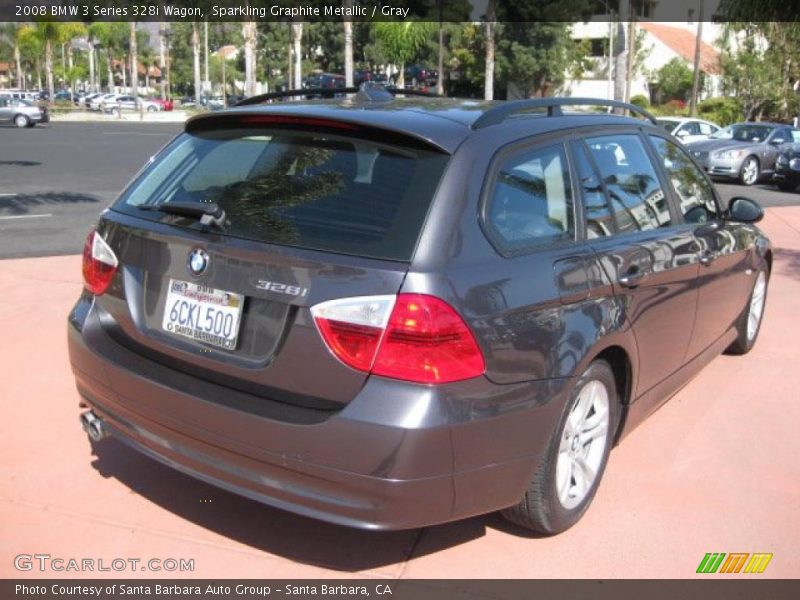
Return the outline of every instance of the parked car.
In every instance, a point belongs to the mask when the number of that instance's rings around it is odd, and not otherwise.
[[[199,115],[142,170],[88,234],[83,257],[84,289],[68,318],[69,354],[83,408],[82,425],[95,443],[110,434],[171,467],[257,501],[339,524],[372,529],[415,528],[499,510],[514,523],[552,535],[577,523],[593,499],[612,447],[720,353],[747,354],[759,336],[772,260],[771,243],[754,224],[764,213],[755,201],[739,197],[724,206],[708,177],[674,138],[653,122],[610,114],[567,112],[574,99],[547,98],[506,103],[394,97],[384,88],[361,90],[358,100],[261,104],[277,96],[252,97],[234,109]],[[629,478],[650,477],[649,464]],[[638,107],[612,102],[616,106],[650,116]]]
[[[172,111],[174,107],[173,101],[169,98],[165,99],[158,97],[150,97],[145,99],[146,101],[155,103],[160,106],[160,110],[167,111]]]
[[[685,144],[708,139],[713,134],[720,130],[720,127],[714,123],[700,119],[676,117],[664,117],[662,118],[657,118],[658,124]]]
[[[107,98],[102,101],[101,106],[104,111],[118,114],[121,111],[136,111],[143,110],[147,112],[157,112],[163,109],[160,102],[135,97],[131,95],[118,95],[111,98]]]
[[[330,73],[322,73],[308,76],[303,82],[303,88],[315,88],[336,89],[345,88],[345,77],[342,75]]]
[[[776,160],[776,171],[774,177],[774,183],[781,191],[794,191],[800,184],[800,132],[794,132],[793,138],[795,143],[785,147]]]
[[[66,91],[60,91],[55,94],[53,98],[54,102],[61,103],[68,103],[70,104],[77,103],[78,99],[78,95],[74,93]]]
[[[101,92],[92,92],[83,97],[81,105],[89,109],[91,101],[100,96],[105,95]]]
[[[35,103],[39,100],[39,92],[35,91],[16,89],[18,88],[12,88],[8,89],[0,89],[0,95],[14,99],[19,99],[28,100]]]
[[[119,94],[111,93],[104,93],[106,94],[101,94],[91,99],[89,103],[89,108],[92,110],[103,110],[103,103],[106,101],[110,101],[116,98]]]
[[[49,121],[49,115],[46,107],[38,105],[26,99],[14,98],[10,95],[0,93],[0,122],[10,122],[20,128],[28,127],[32,127],[39,123],[45,123]]]
[[[730,125],[710,136],[708,140],[690,143],[686,145],[711,177],[733,179],[744,185],[753,185],[762,179],[773,175],[777,157],[784,145],[791,142],[797,130],[783,124],[762,122],[746,122]]]
[[[414,64],[406,66],[404,70],[405,83],[408,85],[432,86],[437,83],[438,75],[438,70],[433,69],[417,64]]]

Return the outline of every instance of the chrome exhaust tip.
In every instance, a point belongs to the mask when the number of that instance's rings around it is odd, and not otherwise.
[[[89,410],[82,413],[79,418],[83,429],[91,440],[98,443],[100,441],[109,435],[103,421],[93,411]]]

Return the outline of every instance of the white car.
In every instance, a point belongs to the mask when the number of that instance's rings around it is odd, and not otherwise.
[[[93,110],[103,110],[103,103],[107,100],[109,101],[116,98],[119,95],[110,93],[108,94],[102,94],[97,96],[91,100],[89,104],[89,108]]]
[[[704,140],[721,129],[719,125],[708,121],[694,118],[672,117],[656,118],[659,125],[678,139],[685,144],[692,142]]]

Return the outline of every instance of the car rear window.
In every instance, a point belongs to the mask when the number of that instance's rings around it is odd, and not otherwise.
[[[183,134],[174,140],[120,197],[113,208],[139,217],[167,222],[175,226],[196,227],[198,220],[139,208],[173,202],[217,203],[226,213],[225,235],[296,247],[384,259],[407,261],[411,258],[432,198],[448,160],[448,156],[432,150],[383,144],[346,136],[279,129],[275,130],[233,128]]]

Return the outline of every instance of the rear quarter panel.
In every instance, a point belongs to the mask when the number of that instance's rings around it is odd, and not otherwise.
[[[573,377],[579,374],[598,353],[608,346],[621,346],[635,364],[635,342],[607,277],[591,248],[582,242],[541,249],[521,256],[502,257],[482,230],[480,215],[481,197],[495,155],[506,145],[520,140],[520,136],[511,137],[509,126],[505,124],[478,131],[457,150],[438,190],[402,291],[433,294],[443,298],[458,310],[473,331],[486,359],[486,376],[495,383],[506,384],[536,380]],[[561,139],[557,136],[536,136],[536,141]]]

